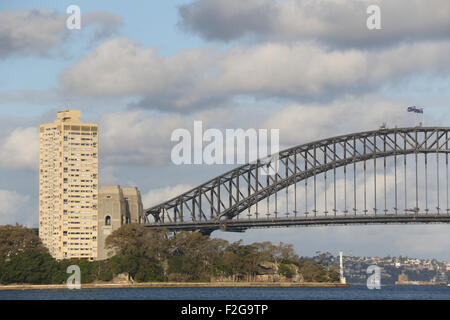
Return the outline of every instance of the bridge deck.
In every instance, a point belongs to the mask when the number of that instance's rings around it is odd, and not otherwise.
[[[450,223],[450,214],[379,214],[375,215],[371,214],[363,215],[330,215],[326,216],[271,218],[249,219],[240,219],[213,221],[214,220],[192,222],[158,223],[146,224],[145,226],[151,228],[165,228],[171,231],[194,231],[198,230],[207,233],[209,233],[215,230],[232,231],[237,232],[252,228],[279,227],[302,226],[316,226],[339,225],[378,224],[433,223]]]

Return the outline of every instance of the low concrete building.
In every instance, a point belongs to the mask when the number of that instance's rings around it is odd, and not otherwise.
[[[105,240],[111,233],[126,224],[135,223],[143,223],[143,207],[141,197],[139,190],[135,187],[122,188],[118,185],[114,186],[104,186],[99,190],[98,203],[98,224],[99,228],[98,237],[98,260],[105,260],[112,256],[114,253],[105,249]]]

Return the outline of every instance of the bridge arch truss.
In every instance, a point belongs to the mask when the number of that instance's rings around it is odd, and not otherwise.
[[[450,211],[449,204],[449,128],[429,127],[383,129],[339,136],[300,145],[280,152],[269,160],[263,159],[236,168],[212,179],[201,185],[165,202],[145,210],[147,227],[165,227],[175,230],[202,228],[217,229],[228,224],[236,229],[263,226],[276,225],[282,221],[306,221],[310,224],[322,221],[349,223],[345,221],[360,221],[357,223],[369,223],[377,219],[382,223],[402,222],[406,216],[418,217],[417,221],[428,222],[421,219],[421,215],[448,215]],[[267,174],[270,168],[275,174]]]

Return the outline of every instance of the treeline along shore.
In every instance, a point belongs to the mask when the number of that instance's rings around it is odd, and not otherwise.
[[[275,287],[279,288],[290,287],[351,287],[347,284],[324,282],[305,282],[301,283],[289,282],[220,282],[152,282],[150,283],[100,283],[82,284],[79,289],[112,289],[135,288],[226,288],[265,287]],[[0,291],[17,290],[62,290],[69,289],[66,284],[52,284],[42,285],[23,284],[19,285],[8,285],[0,286]]]
[[[66,273],[68,266],[76,265],[80,268],[82,288],[155,287],[223,287],[268,286],[340,286],[338,269],[306,258],[300,258],[294,250],[292,245],[282,243],[275,245],[269,242],[254,243],[247,246],[240,241],[231,243],[225,240],[205,236],[198,232],[181,232],[173,234],[165,230],[147,229],[141,225],[129,224],[113,232],[106,240],[107,247],[112,253],[108,260],[98,261],[76,260],[70,259],[58,261],[53,259],[34,231],[18,225],[17,226],[0,226],[0,289],[64,289],[70,274]]]

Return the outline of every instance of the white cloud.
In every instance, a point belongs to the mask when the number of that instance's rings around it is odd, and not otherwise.
[[[28,128],[18,128],[11,132],[7,137],[0,141],[0,168],[11,170],[37,170],[39,159],[39,138],[38,129],[33,127]]]
[[[30,197],[25,195],[20,194],[14,191],[0,189],[0,224],[7,224],[24,223],[29,224],[31,218],[28,214],[29,205],[29,201]]]
[[[412,126],[416,124],[416,116],[406,113],[407,102],[390,100],[378,96],[370,95],[357,98],[350,96],[325,104],[310,103],[304,104],[296,104],[275,108],[259,108],[255,106],[248,108],[232,108],[195,112],[187,115],[175,114],[148,113],[140,111],[105,112],[100,119],[100,147],[102,166],[104,174],[104,184],[117,184],[117,171],[116,166],[125,165],[155,166],[160,167],[170,164],[171,149],[178,143],[171,141],[171,134],[175,129],[182,128],[189,130],[193,136],[193,123],[197,120],[203,121],[203,131],[209,128],[217,128],[225,134],[225,129],[280,129],[281,150],[293,146],[336,135],[376,129],[384,122],[391,126]],[[39,143],[38,129],[34,127],[23,128],[19,127],[7,133],[4,139],[0,139],[0,168],[11,170],[36,170],[38,165]],[[444,120],[434,119],[429,114],[426,120],[438,125]]]
[[[115,167],[111,166],[106,166],[108,167],[100,168],[101,173],[100,174],[100,184],[103,185],[120,185],[120,181],[118,177],[117,176],[119,169]]]
[[[195,84],[192,80],[196,73],[204,70],[204,65],[212,62],[214,55],[207,55],[208,49],[183,50],[171,57],[164,57],[160,55],[153,49],[143,49],[136,43],[126,38],[120,38],[102,43],[91,53],[81,60],[73,67],[65,71],[61,77],[63,87],[66,91],[80,95],[100,97],[111,96],[115,97],[134,96],[151,98],[153,102],[170,103],[167,107],[180,108],[192,102],[186,92],[194,89]]]
[[[240,116],[233,111],[225,110],[219,110],[217,111],[205,111],[187,115],[175,114],[170,115],[157,113],[153,114],[148,114],[144,112],[136,111],[109,113],[103,115],[100,122],[100,132],[102,161],[108,166],[121,165],[143,165],[162,166],[170,163],[171,150],[179,141],[172,142],[171,139],[172,132],[176,129],[181,128],[189,130],[193,136],[193,125],[195,120],[203,121],[203,130],[210,128],[220,128],[233,127],[243,120],[243,119],[236,119]],[[244,123],[248,125],[248,119],[244,118]]]
[[[324,138],[350,133],[374,130],[384,123],[391,127],[397,126],[402,127],[415,126],[417,121],[416,116],[411,114],[406,114],[406,105],[401,101],[388,100],[381,97],[373,96],[368,95],[356,98],[351,96],[333,101],[332,103],[322,105],[316,104],[296,104],[288,106],[270,114],[262,127],[273,128],[279,128],[281,141],[284,147],[289,147],[318,140]]]
[[[182,184],[171,187],[170,186],[156,189],[152,189],[142,196],[143,204],[145,208],[148,208],[173,198],[193,188],[192,186],[183,184]]]
[[[130,111],[107,113],[102,116],[100,123],[100,129],[102,163],[107,166],[127,165],[154,166],[161,167],[171,163],[170,157],[172,149],[178,142],[171,141],[171,135],[174,130],[180,128],[187,129],[193,138],[193,122],[199,120],[203,121],[203,131],[209,128],[218,128],[224,135],[226,129],[280,129],[280,150],[305,143],[342,134],[376,129],[385,122],[390,127],[405,127],[417,125],[418,120],[415,114],[406,113],[406,108],[410,101],[392,100],[375,95],[367,95],[360,97],[347,96],[326,104],[311,103],[301,104],[294,104],[276,108],[261,108],[257,106],[242,109],[238,107],[196,112],[185,115],[175,114],[148,113],[141,111]],[[436,125],[443,125],[443,119],[436,119],[429,113],[427,121]],[[110,177],[112,172],[108,171],[108,181],[116,181]]]
[[[7,56],[16,53],[23,53],[27,54],[31,53],[46,54],[50,48],[58,46],[69,35],[65,26],[65,19],[64,15],[49,10],[41,9],[27,11],[12,11],[10,10],[0,11],[0,19],[2,23],[0,27],[0,56]]]
[[[392,1],[386,0],[289,0],[285,1],[255,0],[242,1],[236,0],[220,0],[216,1],[198,0],[179,7],[180,20],[179,25],[187,31],[199,35],[208,40],[228,41],[247,37],[252,40],[265,41],[285,41],[314,40],[337,46],[363,46],[367,47],[390,44],[402,41],[410,41],[428,39],[449,39],[448,31],[450,27],[450,3],[446,0],[417,1],[403,0]],[[381,9],[381,22],[382,30],[369,30],[366,26],[366,21],[369,16],[366,12],[367,6],[377,4]]]
[[[19,55],[48,55],[54,50],[61,49],[62,44],[72,35],[66,27],[67,14],[45,9],[33,9],[17,11],[7,10],[0,11],[0,44],[0,57],[5,57]],[[107,37],[115,33],[122,24],[122,20],[120,17],[104,11],[86,13],[82,13],[83,26],[88,27],[92,25],[94,29],[93,42]]]
[[[290,99],[298,101],[325,101],[347,94],[358,94],[396,83],[400,80],[426,74],[439,75],[448,75],[450,64],[449,58],[450,42],[426,42],[400,45],[377,51],[371,51],[351,49],[338,49],[330,50],[311,44],[300,43],[290,44],[268,43],[250,47],[237,46],[224,50],[193,49],[183,50],[170,57],[163,57],[153,49],[143,49],[137,44],[125,38],[105,42],[60,75],[63,89],[76,95],[90,97],[129,97],[142,99],[138,106],[164,110],[187,110],[218,107],[236,97],[245,96],[260,98],[271,98]]]
[[[28,202],[28,196],[24,196],[17,193],[17,192],[5,190],[0,189],[0,215],[10,215],[15,213],[23,206],[24,202]]]
[[[170,137],[173,130],[178,127],[182,126],[181,116],[166,117],[168,116],[146,116],[140,112],[119,112],[105,114],[100,121],[100,134],[101,142],[100,144],[103,160],[107,165],[128,164],[149,164],[160,165],[165,164],[169,161],[171,144]]]
[[[106,39],[112,35],[114,35],[123,24],[122,17],[105,11],[96,11],[83,14],[82,12],[82,22],[83,26],[94,26],[94,34],[91,43],[94,43],[100,40]]]

